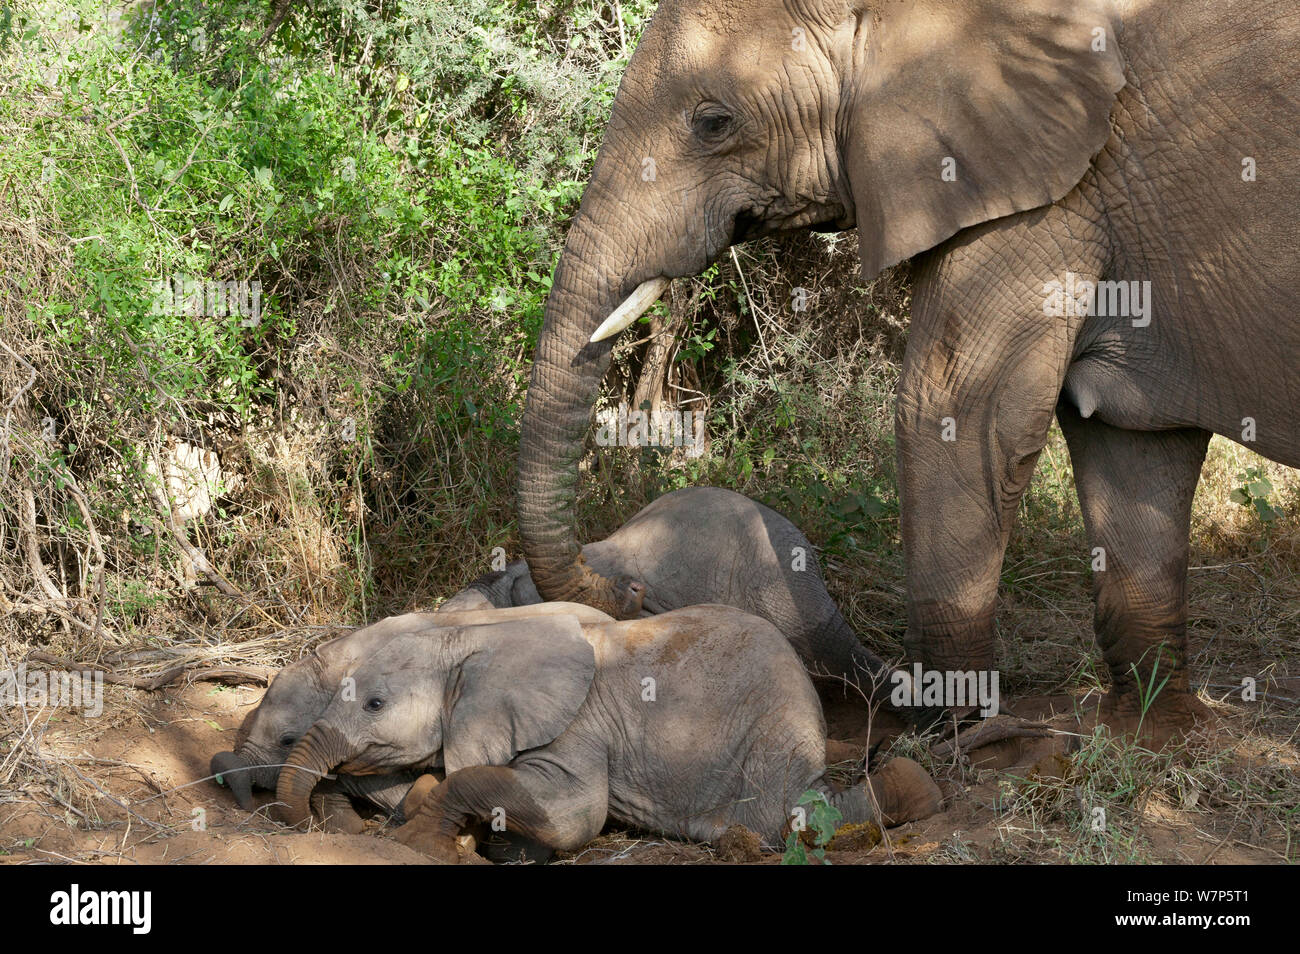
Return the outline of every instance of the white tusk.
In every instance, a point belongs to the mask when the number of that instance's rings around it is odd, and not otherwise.
[[[615,335],[632,324],[657,301],[670,284],[670,278],[658,277],[644,282],[634,290],[624,302],[618,306],[598,328],[590,338],[590,342],[599,342]]]

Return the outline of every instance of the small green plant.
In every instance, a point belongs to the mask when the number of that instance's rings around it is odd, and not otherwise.
[[[1243,482],[1241,486],[1233,490],[1230,495],[1232,502],[1255,510],[1260,520],[1266,524],[1273,523],[1283,512],[1268,500],[1275,490],[1272,483],[1259,466],[1248,468],[1237,476]]]
[[[823,793],[811,790],[804,792],[797,803],[796,810],[804,808],[805,822],[788,834],[781,864],[786,865],[808,865],[814,863],[810,858],[815,858],[817,864],[830,864],[825,858],[825,849],[833,837],[842,818],[841,812],[832,805]],[[813,841],[811,852],[805,844],[801,834],[806,830],[811,832]]]
[[[1151,707],[1158,696],[1170,679],[1171,673],[1166,673],[1163,678],[1157,683],[1162,655],[1165,646],[1163,642],[1154,648],[1156,654],[1149,679],[1145,685],[1136,664],[1131,664],[1130,669],[1136,682],[1141,706],[1141,713],[1138,725],[1139,732]]]
[[[700,362],[716,347],[717,328],[711,328],[707,332],[697,331],[684,336],[680,342],[677,357],[677,361]]]

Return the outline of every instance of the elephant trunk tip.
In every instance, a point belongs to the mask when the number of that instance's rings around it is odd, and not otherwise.
[[[644,608],[647,594],[647,588],[645,584],[639,581],[621,577],[616,584],[616,590],[618,598],[617,612],[612,614],[616,619],[623,620],[635,619],[640,617]]]
[[[213,757],[210,763],[210,773],[218,784],[228,785],[241,809],[247,811],[253,810],[251,769],[246,762],[233,752],[220,752]]]
[[[580,556],[576,567],[578,571],[573,590],[570,595],[558,597],[562,600],[580,602],[598,609],[619,620],[635,619],[640,616],[646,594],[646,585],[630,578],[608,578],[592,570]]]
[[[573,558],[549,559],[550,553],[530,561],[533,584],[544,600],[581,603],[602,611],[615,619],[625,620],[639,618],[647,592],[646,584],[628,577],[606,577],[589,567],[578,550]]]

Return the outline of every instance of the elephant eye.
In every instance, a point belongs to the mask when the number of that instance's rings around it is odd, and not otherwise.
[[[717,144],[731,132],[734,124],[734,116],[724,107],[715,103],[704,103],[697,107],[692,118],[692,128],[696,137],[706,144]]]
[[[364,709],[369,712],[379,712],[384,706],[384,701],[377,697],[372,697],[365,702]]]
[[[291,747],[295,744],[297,740],[296,736],[290,735],[285,735],[280,740],[280,745],[284,747]]]

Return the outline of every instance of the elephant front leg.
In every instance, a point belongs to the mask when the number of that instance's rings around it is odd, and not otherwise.
[[[994,694],[994,633],[996,600],[1002,560],[1017,509],[1047,436],[1081,318],[1051,310],[1044,287],[1067,272],[1049,260],[1025,263],[1023,249],[1041,246],[1041,237],[1023,229],[1008,236],[997,231],[932,259],[918,274],[911,332],[899,386],[896,422],[908,621],[904,644],[910,661],[923,666],[922,683],[894,681],[892,701],[909,708],[917,724],[931,724],[945,709],[988,712],[986,700]]]
[[[510,766],[475,766],[453,772],[443,783],[429,789],[417,808],[408,802],[408,821],[394,832],[393,837],[443,863],[456,863],[461,859],[455,840],[468,827],[482,821],[492,828],[550,848],[563,850],[579,847],[598,835],[605,821],[607,805],[606,786],[600,784],[569,787],[548,782],[549,774],[533,773]]]
[[[1073,404],[1063,399],[1056,412],[1071,453],[1078,493],[1092,553],[1096,637],[1112,679],[1112,688],[1096,715],[1117,734],[1129,734],[1159,746],[1209,714],[1190,692],[1186,660],[1186,584],[1191,506],[1211,434],[1193,429],[1143,433],[1113,427],[1095,418],[1083,419]]]
[[[321,820],[322,827],[329,832],[339,832],[347,834],[358,834],[364,830],[364,821],[352,806],[349,796],[344,791],[322,791],[318,789],[311,797],[310,802],[313,814]]]

